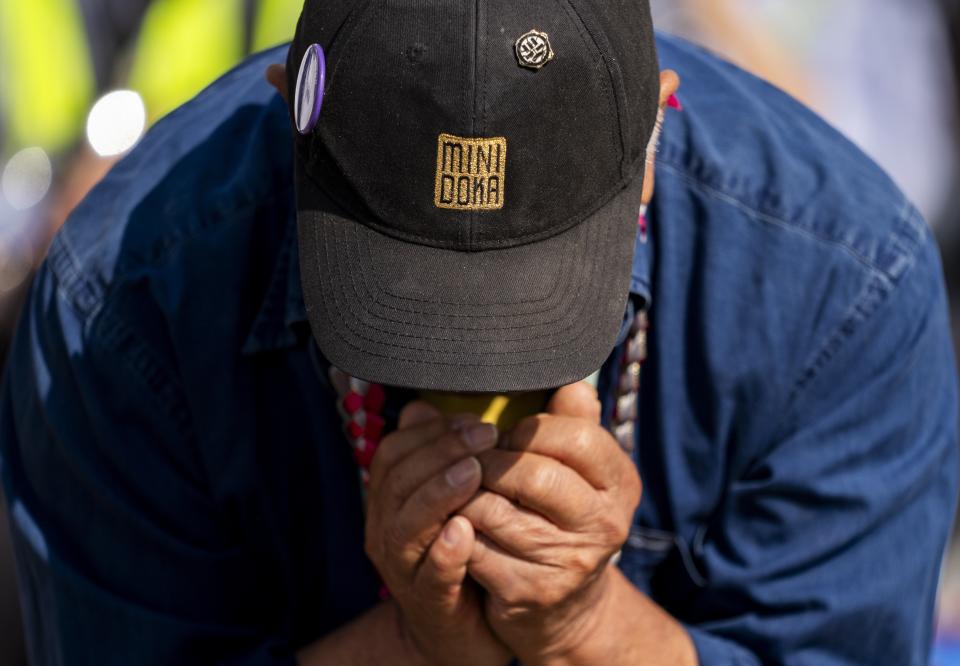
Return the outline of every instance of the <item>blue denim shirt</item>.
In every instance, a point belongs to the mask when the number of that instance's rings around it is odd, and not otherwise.
[[[822,121],[775,89],[683,42],[660,38],[661,63],[681,74],[683,112],[670,112],[659,154],[649,239],[637,239],[630,307],[640,299],[651,304],[650,357],[644,369],[635,459],[646,487],[620,565],[630,579],[687,627],[705,666],[927,664],[939,568],[952,517],[957,487],[957,391],[938,252],[922,219],[882,172]],[[298,277],[289,122],[284,104],[263,80],[263,68],[284,57],[279,49],[252,59],[163,121],[79,208],[53,243],[22,318],[3,388],[0,427],[3,481],[10,500],[30,646],[36,664],[291,664],[294,650],[356,617],[377,602],[377,579],[363,552],[361,500],[354,465],[305,315]],[[609,414],[619,345],[603,370],[600,389]]]

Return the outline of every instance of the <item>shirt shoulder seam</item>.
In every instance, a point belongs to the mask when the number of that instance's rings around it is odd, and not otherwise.
[[[838,247],[871,272],[879,273],[895,280],[913,259],[907,250],[895,236],[896,232],[886,239],[899,251],[895,259],[885,268],[843,239],[826,235],[808,227],[796,223],[746,202],[740,197],[692,175],[682,165],[657,157],[657,167],[669,172],[689,185],[723,201],[747,215],[763,222],[802,234],[819,242]],[[911,225],[914,235],[920,237],[923,221],[919,221],[919,229],[911,213],[913,206],[906,198],[901,196],[900,210],[897,216],[898,222],[905,222]]]
[[[907,247],[904,240],[898,237],[899,228],[890,233],[890,242],[899,245],[904,255],[896,264],[896,272],[893,276],[877,271],[866,283],[838,323],[819,345],[815,347],[791,386],[781,418],[772,431],[777,437],[793,413],[792,406],[796,405],[800,397],[804,392],[840,352],[846,342],[880,311],[882,306],[890,300],[916,263],[915,248],[922,238],[919,234],[914,240],[913,247]],[[915,230],[917,224],[925,228],[922,216],[909,202],[897,217],[901,227],[907,225]]]
[[[668,160],[661,161],[658,155],[658,168],[662,168],[683,181],[690,187],[723,201],[755,219],[804,235],[819,242],[839,248],[867,271],[866,283],[839,320],[822,339],[811,344],[809,353],[804,356],[799,372],[784,388],[783,416],[773,426],[772,432],[777,433],[782,429],[799,397],[840,352],[846,340],[856,333],[889,299],[911,269],[916,265],[918,248],[929,235],[929,230],[919,212],[907,198],[902,195],[895,209],[893,228],[878,241],[878,255],[884,258],[883,265],[859,251],[842,239],[818,233],[814,229],[788,221],[768,211],[761,210],[738,197],[698,178],[679,165]]]
[[[917,224],[923,225],[923,221],[916,209],[908,201],[897,215],[898,226],[885,239],[898,250],[899,255],[894,261],[889,271],[877,270],[848,308],[845,315],[825,340],[813,353],[791,388],[788,404],[792,404],[795,399],[832,359],[846,340],[856,332],[862,324],[871,318],[883,303],[887,301],[909,271],[916,263],[916,246],[922,237],[918,233],[911,238],[903,233],[903,226],[909,226],[911,230],[917,229]]]

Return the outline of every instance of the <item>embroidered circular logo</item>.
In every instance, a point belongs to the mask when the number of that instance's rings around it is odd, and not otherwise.
[[[326,68],[325,57],[323,49],[319,44],[313,44],[307,49],[301,64],[295,92],[295,112],[297,129],[301,135],[306,135],[312,132],[318,123],[324,95]]]
[[[547,33],[532,30],[518,39],[515,46],[516,54],[519,65],[530,69],[539,70],[555,57]]]

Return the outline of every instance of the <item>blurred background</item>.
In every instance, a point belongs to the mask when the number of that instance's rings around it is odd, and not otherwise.
[[[291,38],[303,0],[0,0],[0,365],[7,352],[10,336],[32,275],[51,238],[73,208],[112,165],[135,145],[149,126],[249,54],[284,42]],[[955,341],[960,335],[960,103],[960,0],[652,0],[657,27],[701,44],[777,85],[816,110],[886,168],[922,211],[940,240],[951,296]],[[6,514],[0,505],[0,666],[25,665],[13,561],[8,548]],[[935,665],[960,666],[960,547],[954,545],[945,568],[941,592]]]

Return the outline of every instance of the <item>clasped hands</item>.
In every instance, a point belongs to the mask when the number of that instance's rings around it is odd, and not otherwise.
[[[612,587],[623,579],[613,576],[609,562],[625,541],[642,489],[635,465],[600,424],[600,405],[592,388],[581,382],[556,391],[545,413],[525,419],[505,434],[471,416],[445,418],[424,403],[412,403],[401,414],[398,430],[385,438],[372,464],[365,549],[393,595],[406,643],[422,663],[455,666],[505,666],[515,654],[526,665],[559,663],[595,630]]]

